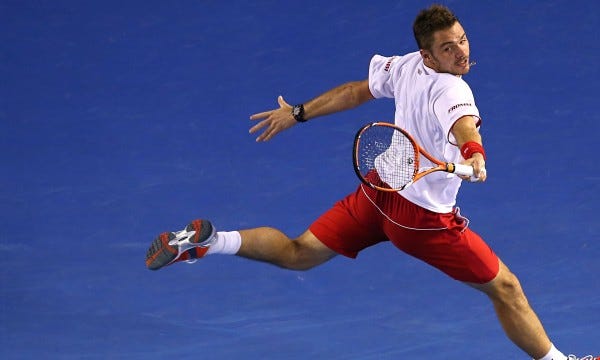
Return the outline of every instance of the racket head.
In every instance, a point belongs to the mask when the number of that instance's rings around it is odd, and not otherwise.
[[[391,123],[381,122],[373,122],[365,125],[358,130],[354,139],[353,156],[354,170],[361,181],[370,187],[382,191],[400,191],[407,187],[415,180],[419,167],[419,147],[407,132]]]

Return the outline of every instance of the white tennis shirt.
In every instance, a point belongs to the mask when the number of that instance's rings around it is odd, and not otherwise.
[[[384,57],[376,54],[371,60],[369,70],[369,88],[374,98],[393,98],[395,102],[395,124],[408,132],[420,146],[436,158],[448,162],[460,163],[463,159],[450,131],[454,123],[463,116],[472,115],[480,122],[479,112],[475,104],[474,97],[470,88],[466,82],[457,76],[446,73],[438,73],[424,65],[420,52],[414,52],[401,56]],[[399,193],[408,200],[426,209],[440,213],[451,212],[456,202],[456,197],[462,181],[457,175],[441,172],[435,172],[424,177]],[[431,167],[433,164],[425,158],[420,157],[420,167]]]

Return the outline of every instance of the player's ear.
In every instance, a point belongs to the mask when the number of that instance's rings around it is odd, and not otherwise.
[[[420,49],[420,53],[422,57],[423,60],[429,60],[431,59],[431,55],[429,51],[424,49]]]

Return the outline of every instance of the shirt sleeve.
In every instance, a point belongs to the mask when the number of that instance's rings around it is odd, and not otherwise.
[[[376,98],[394,98],[394,76],[392,76],[394,61],[399,58],[397,56],[387,57],[379,55],[375,55],[371,60],[369,68],[369,88],[372,95]]]
[[[454,138],[450,132],[455,122],[462,117],[467,115],[474,116],[477,122],[478,127],[481,122],[479,111],[476,107],[473,94],[468,84],[461,79],[458,79],[443,90],[434,104],[434,112],[450,142],[455,143]]]

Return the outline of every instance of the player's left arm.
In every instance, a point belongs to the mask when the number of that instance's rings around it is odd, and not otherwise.
[[[453,124],[451,131],[462,154],[465,159],[463,164],[472,166],[474,170],[474,176],[480,179],[478,181],[485,181],[487,176],[485,170],[485,154],[482,143],[482,138],[478,130],[477,125],[479,119],[473,116],[468,115],[460,118]]]

